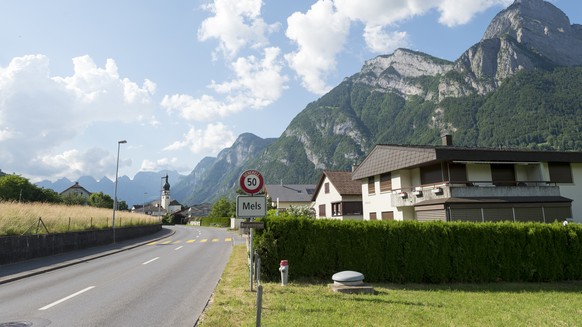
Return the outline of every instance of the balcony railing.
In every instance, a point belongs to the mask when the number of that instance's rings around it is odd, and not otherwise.
[[[406,206],[411,206],[423,201],[438,199],[444,199],[454,197],[512,197],[525,196],[529,197],[538,196],[560,196],[559,188],[556,183],[541,181],[517,181],[513,182],[501,181],[473,181],[469,182],[444,182],[398,189],[393,189],[391,196],[392,205],[397,207]]]

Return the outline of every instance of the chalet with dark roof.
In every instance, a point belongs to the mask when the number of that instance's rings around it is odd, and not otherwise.
[[[316,213],[316,218],[323,218],[343,220],[363,220],[362,194],[361,182],[352,180],[352,172],[348,171],[330,171],[323,171],[314,193],[312,199]]]
[[[71,195],[82,196],[86,198],[89,198],[92,193],[87,190],[83,187],[77,182],[75,182],[75,184],[66,189],[59,194],[62,196]]]
[[[353,172],[352,179],[359,182],[361,186],[365,220],[469,221],[534,221],[545,222],[562,221],[572,217],[574,221],[582,222],[582,152],[538,151],[523,149],[501,149],[456,147],[451,145],[450,139],[445,139],[442,146],[377,145]]]
[[[273,207],[275,207],[280,211],[285,211],[291,207],[304,207],[311,208],[312,206],[311,198],[315,190],[315,185],[307,184],[273,184],[265,186],[265,194],[271,202]]]

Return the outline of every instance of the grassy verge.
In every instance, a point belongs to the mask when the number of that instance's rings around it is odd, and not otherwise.
[[[87,206],[70,206],[55,204],[33,203],[0,202],[0,236],[30,234],[45,234],[47,229],[51,233],[59,233],[109,228],[112,226],[112,209],[106,209]],[[122,211],[116,211],[116,227],[125,227],[145,225],[158,223],[159,219],[147,215]],[[41,217],[43,225],[38,223]]]
[[[448,284],[442,285],[398,284],[374,284],[377,295],[351,295],[335,293],[330,290],[326,282],[292,282],[284,288],[277,283],[264,283],[262,326],[269,326],[459,326],[580,326],[582,322],[582,282],[544,283]],[[234,251],[210,304],[203,315],[200,326],[255,326],[255,305],[256,293],[249,291],[248,271],[245,246],[237,246]],[[292,280],[292,265],[289,273]]]

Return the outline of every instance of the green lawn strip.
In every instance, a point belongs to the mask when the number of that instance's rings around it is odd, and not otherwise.
[[[285,288],[278,283],[263,283],[264,290],[262,322],[263,326],[468,326],[582,326],[582,282],[542,283],[448,284],[374,284],[376,295],[354,295],[335,293],[330,290],[326,282],[293,282],[292,265],[289,272],[291,281]],[[249,292],[246,247],[236,247],[209,308],[205,311],[202,326],[255,326],[255,292]]]

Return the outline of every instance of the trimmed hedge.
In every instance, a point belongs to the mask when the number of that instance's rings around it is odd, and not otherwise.
[[[201,226],[212,227],[230,227],[230,218],[226,217],[213,218],[211,217],[204,217],[200,219],[200,224]]]
[[[519,281],[533,282],[571,280],[582,280],[582,225],[571,224],[566,227],[560,224],[524,223],[499,223],[437,222],[431,223],[411,221],[400,222],[316,220],[308,219],[279,219],[265,218],[265,230],[256,230],[255,247],[261,256],[262,276],[267,280],[278,280],[280,276],[278,269],[280,259],[289,260],[291,278],[315,278],[329,280],[334,273],[345,270],[352,270],[364,273],[367,282],[414,282],[425,283]]]

